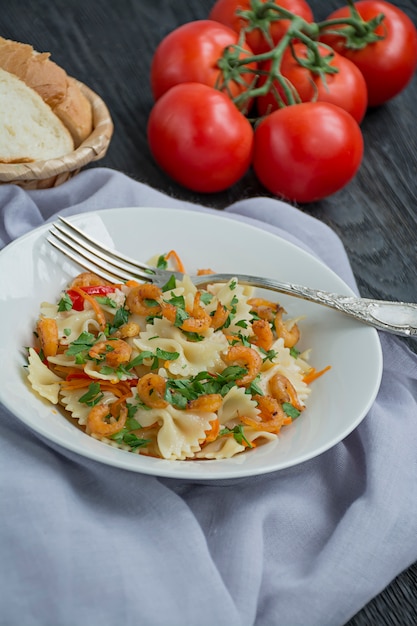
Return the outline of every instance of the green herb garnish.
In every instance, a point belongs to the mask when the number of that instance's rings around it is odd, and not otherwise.
[[[73,308],[73,304],[72,300],[66,291],[58,303],[58,312],[68,311],[72,309]]]

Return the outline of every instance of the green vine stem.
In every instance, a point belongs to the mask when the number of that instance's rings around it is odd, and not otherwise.
[[[380,35],[376,33],[377,28],[382,24],[385,16],[381,13],[377,15],[369,21],[365,21],[361,16],[352,0],[347,0],[351,16],[348,18],[342,18],[322,21],[316,24],[320,34],[336,34],[345,38],[345,47],[353,49],[361,49],[372,43],[376,42],[385,38],[386,34]],[[333,29],[334,26],[341,26],[342,28]]]
[[[265,95],[272,91],[280,107],[299,103],[301,100],[295,88],[281,72],[282,59],[286,49],[290,48],[296,61],[314,73],[320,75],[325,82],[326,74],[333,74],[339,70],[330,64],[335,52],[331,48],[318,40],[321,34],[336,34],[345,38],[345,46],[357,49],[384,38],[386,34],[380,35],[375,32],[384,19],[384,15],[380,14],[367,22],[361,17],[352,0],[347,0],[350,10],[350,17],[310,23],[271,1],[251,0],[251,10],[240,10],[236,13],[247,21],[247,26],[242,30],[238,44],[227,47],[218,62],[221,73],[221,77],[215,87],[231,94],[229,86],[231,80],[246,87],[245,91],[232,98],[238,108],[245,113],[253,99]],[[262,53],[250,55],[243,46],[247,33],[258,27],[271,44],[271,49]],[[274,47],[270,32],[271,23],[281,19],[290,20],[290,25],[284,37]],[[308,50],[308,59],[300,59],[295,55],[292,45],[296,40],[305,44]],[[270,60],[269,72],[251,67],[254,63],[258,67]],[[258,78],[261,74],[266,77],[263,85],[257,86]],[[275,83],[281,87],[286,101],[279,96]],[[329,54],[322,56],[319,47],[328,47]],[[253,79],[248,83],[243,76],[252,73]]]

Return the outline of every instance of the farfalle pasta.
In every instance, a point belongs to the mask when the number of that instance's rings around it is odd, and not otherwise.
[[[285,311],[278,303],[254,297],[251,289],[238,283],[237,279],[197,289],[187,275],[181,281],[172,276],[163,288],[150,284],[131,281],[121,284],[110,284],[92,273],[83,272],[58,297],[56,303],[42,302],[35,332],[36,340],[28,355],[28,379],[35,393],[57,405],[89,435],[109,445],[138,454],[173,460],[212,460],[229,458],[274,440],[304,411],[310,391],[310,382],[321,374],[308,364],[306,353],[300,354],[297,347],[300,337],[299,321],[284,319]],[[177,258],[174,253],[159,256],[158,263],[166,267],[169,257]]]

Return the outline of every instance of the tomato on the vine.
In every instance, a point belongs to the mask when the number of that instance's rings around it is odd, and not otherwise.
[[[148,122],[148,140],[150,149],[156,161],[163,170],[176,181],[188,189],[203,193],[222,191],[237,182],[245,173],[250,166],[253,147],[253,129],[247,118],[241,113],[227,96],[216,89],[200,83],[182,83],[173,87],[160,97],[152,108]]]
[[[232,73],[223,90],[218,82],[222,80],[223,75],[219,65],[219,61],[225,49],[238,43],[239,36],[236,32],[226,26],[215,21],[207,20],[199,20],[184,24],[170,33],[161,41],[156,50],[151,63],[151,90],[156,101],[169,89],[177,84],[189,82],[197,82],[213,87],[218,87],[232,98],[246,90],[253,80],[254,76],[249,72],[241,75]],[[237,58],[245,58],[254,54],[248,45],[243,42],[241,51],[236,51]],[[255,71],[257,63],[248,63],[248,69]]]
[[[291,201],[307,203],[322,199],[342,189],[357,174],[363,155],[363,138],[359,126],[352,116],[339,107],[327,102],[309,102],[282,108],[265,117],[256,128],[253,161],[254,170],[261,183],[272,193]]]
[[[245,34],[247,42],[255,54],[258,54],[269,50],[280,41],[287,31],[291,21],[287,19],[277,19],[278,14],[275,14],[275,19],[269,22],[267,17],[255,20],[256,24],[252,24]],[[250,11],[253,0],[217,0],[209,14],[209,19],[217,21],[233,29],[238,33],[244,28],[248,27],[248,20],[236,13],[239,11]],[[313,22],[314,18],[311,8],[305,0],[271,0],[278,6],[283,8],[304,19],[308,22]],[[263,29],[268,32],[272,41],[268,41]],[[261,5],[269,0],[259,0],[258,4]]]
[[[314,67],[318,66],[313,54],[309,54],[309,49],[303,42],[293,43],[293,52],[288,47],[283,56],[280,68],[283,77],[289,81],[285,87],[290,90],[304,102],[308,102],[313,100],[330,102],[343,108],[351,114],[359,124],[362,121],[367,108],[367,89],[364,77],[360,71],[351,61],[335,52],[330,58],[329,67],[338,70],[334,73],[324,73],[323,69],[319,72],[311,71],[304,63],[310,59]],[[265,95],[257,98],[257,105],[258,113],[262,116],[275,110],[280,106],[277,98],[274,93],[286,104],[290,104],[289,99],[280,83],[275,79],[272,84],[272,89]],[[317,51],[322,59],[332,54],[328,47],[323,45],[317,45]],[[270,72],[273,62],[269,60],[260,66],[261,72]],[[268,80],[266,74],[261,74],[258,83],[259,88]],[[291,90],[290,85],[295,89],[295,93]],[[295,59],[300,59],[301,64]]]
[[[370,106],[380,105],[397,95],[410,81],[417,67],[417,30],[410,18],[397,7],[383,0],[361,0],[353,4],[364,21],[368,21],[383,13],[384,18],[375,30],[376,35],[382,36],[379,40],[359,48],[348,46],[345,36],[333,33],[343,29],[344,24],[335,24],[328,27],[329,33],[324,30],[319,39],[326,43],[356,64],[364,76],[367,84],[368,92],[368,102]],[[346,6],[335,11],[328,16],[326,21],[335,19],[346,18],[351,15],[350,8]]]

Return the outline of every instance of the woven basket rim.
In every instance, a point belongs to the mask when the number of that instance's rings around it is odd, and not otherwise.
[[[110,113],[106,105],[99,95],[93,91],[83,83],[74,79],[92,106],[93,118],[93,132],[75,150],[68,154],[58,158],[32,162],[28,163],[0,164],[0,182],[5,183],[32,180],[42,180],[57,176],[64,173],[75,172],[90,162],[104,157],[113,134],[114,126]]]

